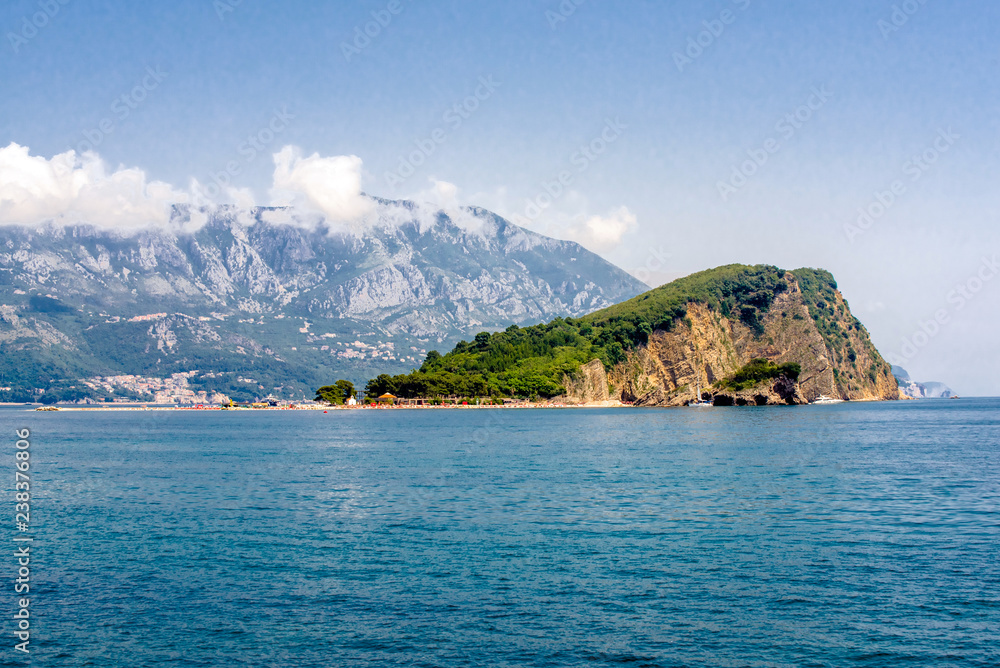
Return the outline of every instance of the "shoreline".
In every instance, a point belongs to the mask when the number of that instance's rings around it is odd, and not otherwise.
[[[365,410],[369,411],[390,410],[440,410],[533,409],[588,408],[628,408],[632,406],[618,402],[592,402],[579,404],[563,403],[540,403],[497,405],[492,404],[410,405],[369,405],[347,406],[285,406],[263,407],[181,406],[113,406],[91,405],[42,405],[5,404],[12,406],[24,406],[24,411],[39,412],[135,412],[160,411],[231,412],[275,412],[320,411],[324,412]]]
[[[498,405],[491,404],[407,405],[375,404],[351,406],[327,406],[305,405],[257,407],[189,406],[98,405],[27,405],[19,403],[0,403],[0,406],[23,407],[24,412],[144,412],[155,411],[178,412],[296,412],[364,411],[435,410],[471,410],[510,409],[530,410],[614,408],[686,408],[689,406],[647,406],[639,407],[614,400],[607,401],[577,403],[545,402]],[[857,403],[874,403],[892,400],[864,399],[842,402],[846,404]],[[739,406],[713,406],[713,408],[747,408]],[[802,406],[809,406],[814,404],[802,404]]]

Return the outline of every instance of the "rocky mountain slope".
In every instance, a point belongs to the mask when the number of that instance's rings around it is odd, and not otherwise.
[[[364,379],[375,369],[414,367],[431,346],[451,345],[469,332],[586,313],[642,292],[646,286],[579,245],[534,234],[484,210],[428,211],[409,202],[378,201],[380,219],[363,230],[351,232],[306,224],[294,210],[261,208],[248,211],[227,207],[206,211],[174,210],[179,229],[195,215],[208,215],[207,223],[189,233],[151,230],[129,235],[88,227],[0,227],[0,385],[12,390],[45,389],[84,377],[135,374],[162,377],[198,369],[191,385],[246,396],[271,393],[297,396],[328,376]]]

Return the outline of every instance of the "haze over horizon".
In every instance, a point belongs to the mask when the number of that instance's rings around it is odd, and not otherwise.
[[[918,380],[946,382],[962,395],[1000,395],[1000,361],[994,341],[1000,302],[997,220],[998,92],[996,85],[1000,7],[981,1],[891,0],[805,7],[788,1],[720,0],[710,3],[636,3],[627,10],[594,0],[539,1],[503,6],[399,1],[265,4],[241,0],[180,0],[167,7],[81,0],[16,0],[0,8],[0,75],[8,92],[0,101],[0,225],[83,215],[117,227],[162,223],[164,205],[184,198],[247,204],[291,203],[349,222],[368,214],[360,194],[431,201],[440,206],[481,205],[523,226],[554,237],[575,240],[651,284],[732,262],[830,269],[879,350]]]

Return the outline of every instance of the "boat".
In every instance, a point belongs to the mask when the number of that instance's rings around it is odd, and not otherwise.
[[[697,392],[695,401],[689,402],[688,405],[690,407],[711,407],[714,405],[712,402],[703,400],[701,394],[700,379],[697,386]]]
[[[843,403],[845,400],[829,397],[822,394],[818,397],[809,403],[812,404],[821,405]]]

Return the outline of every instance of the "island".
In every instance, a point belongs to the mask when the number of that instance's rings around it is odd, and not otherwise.
[[[423,405],[475,405],[531,402],[588,405],[680,406],[705,402],[718,406],[798,405],[822,400],[867,401],[900,399],[900,389],[889,364],[880,356],[863,324],[851,312],[830,271],[808,268],[786,271],[775,266],[734,264],[700,272],[677,280],[620,303],[579,318],[558,318],[544,324],[478,333],[472,341],[461,341],[448,354],[430,351],[420,367],[407,374],[377,376],[365,385],[364,402]]]

